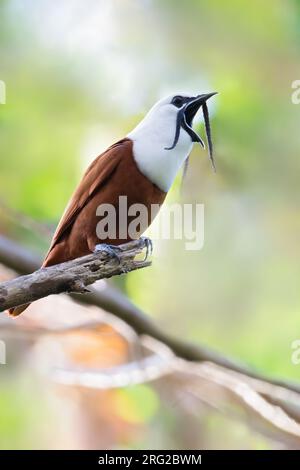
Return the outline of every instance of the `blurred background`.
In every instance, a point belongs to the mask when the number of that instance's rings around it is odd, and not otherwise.
[[[297,381],[300,375],[300,366],[292,363],[292,342],[300,337],[300,250],[299,185],[300,105],[292,104],[292,81],[299,79],[300,29],[300,0],[273,0],[244,2],[236,0],[140,0],[106,0],[66,1],[0,0],[0,79],[6,83],[6,103],[0,106],[0,233],[41,256],[45,253],[53,230],[74,188],[88,163],[109,145],[130,131],[157,99],[169,93],[181,91],[219,91],[209,103],[217,169],[217,174],[213,173],[205,151],[195,145],[182,193],[179,177],[168,197],[169,202],[205,203],[205,242],[202,251],[186,251],[182,241],[155,242],[152,267],[120,277],[112,282],[165,330],[177,337],[204,344],[251,366],[267,375]],[[43,338],[38,341],[20,337],[7,339],[7,365],[0,366],[0,448],[281,448],[282,444],[272,440],[249,425],[247,420],[227,415],[198,402],[186,391],[183,397],[170,399],[171,379],[103,390],[55,384],[42,372],[59,354],[68,355],[80,366],[112,367],[122,362],[128,353],[126,344],[118,334],[101,330],[97,336]],[[45,299],[27,311],[22,322],[62,322],[94,315],[62,296],[58,299]],[[2,280],[13,275],[3,268]],[[199,122],[197,130],[203,135],[203,126]]]

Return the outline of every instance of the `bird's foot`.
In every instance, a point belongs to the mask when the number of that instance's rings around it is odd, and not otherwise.
[[[121,251],[119,247],[114,245],[111,245],[103,243],[101,244],[97,244],[94,249],[94,253],[99,253],[103,252],[106,253],[118,261],[118,265],[119,264],[121,263],[121,259],[119,255],[120,251]]]
[[[142,239],[145,244],[146,250],[145,256],[143,261],[146,261],[150,253],[151,256],[153,252],[153,243],[151,239],[147,237],[141,237],[141,241]]]

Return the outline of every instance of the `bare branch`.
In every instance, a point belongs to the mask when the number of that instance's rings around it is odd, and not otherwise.
[[[0,284],[0,309],[4,310],[34,301],[52,294],[57,294],[65,292],[69,293],[73,292],[84,293],[88,291],[86,287],[101,279],[108,278],[151,265],[151,262],[144,260],[136,262],[135,258],[146,246],[144,239],[140,239],[118,246],[117,259],[113,254],[103,251],[95,253],[70,261],[46,268],[42,268],[29,275],[22,276],[12,280]]]
[[[103,309],[119,318],[132,327],[137,334],[154,338],[167,346],[180,358],[195,362],[210,362],[229,370],[242,374],[246,377],[259,380],[277,387],[282,387],[288,390],[300,393],[300,386],[295,383],[291,383],[267,377],[240,363],[236,362],[221,354],[209,348],[184,341],[170,336],[159,329],[147,314],[145,314],[124,295],[119,291],[111,286],[107,285],[101,291],[91,288],[91,292],[84,295],[75,294],[71,294],[72,298],[81,303],[91,305],[95,305]],[[27,250],[21,247],[16,243],[0,235],[0,262],[13,269],[23,274],[34,270],[38,268],[40,264],[34,256]]]

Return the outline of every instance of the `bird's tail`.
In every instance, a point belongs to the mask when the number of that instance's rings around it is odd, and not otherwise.
[[[30,303],[26,304],[25,304],[12,308],[9,309],[8,312],[10,315],[15,317],[19,315],[30,306]]]

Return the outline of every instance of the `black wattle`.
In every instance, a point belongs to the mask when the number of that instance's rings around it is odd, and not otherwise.
[[[165,150],[169,150],[173,149],[176,145],[178,141],[180,133],[180,129],[181,125],[182,117],[184,117],[184,108],[183,108],[178,112],[177,116],[176,125],[176,130],[175,134],[174,141],[171,147],[167,148],[165,146]]]
[[[190,136],[192,140],[192,142],[198,142],[204,149],[205,147],[205,145],[203,141],[199,135],[187,124],[186,119],[184,114],[183,118],[182,127]]]
[[[203,115],[205,124],[206,134],[208,146],[209,156],[214,171],[216,171],[215,162],[214,163],[213,152],[213,146],[211,137],[211,133],[209,117],[208,108],[206,102],[204,102],[202,106]]]

